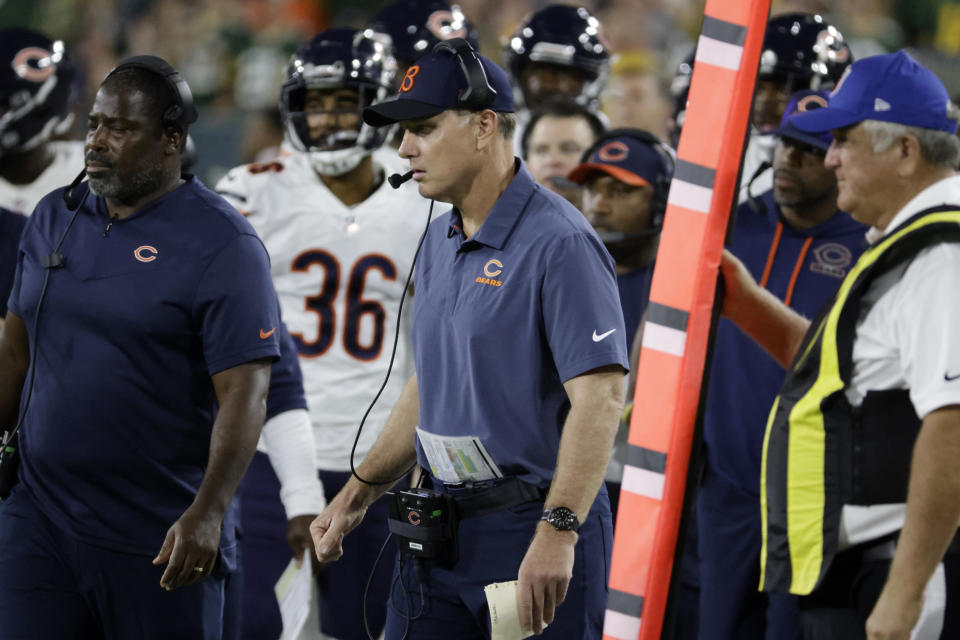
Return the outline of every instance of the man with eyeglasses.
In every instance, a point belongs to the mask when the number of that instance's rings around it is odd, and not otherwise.
[[[742,638],[799,638],[800,624],[795,596],[758,593],[761,527],[759,503],[761,450],[767,415],[785,375],[780,365],[731,321],[722,317],[717,329],[704,428],[706,446],[705,469],[698,496],[698,523],[700,564],[700,633],[703,640]],[[773,189],[740,205],[736,213],[730,251],[742,261],[758,283],[802,315],[810,318],[833,293],[863,250],[865,227],[837,208],[837,182],[833,171],[824,167],[824,158],[832,140],[830,134],[808,134],[792,126],[794,115],[827,106],[828,92],[805,90],[792,95],[780,125],[770,133],[777,137],[773,160]]]

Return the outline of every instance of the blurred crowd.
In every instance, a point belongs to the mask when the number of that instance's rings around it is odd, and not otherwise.
[[[77,113],[85,114],[100,81],[118,60],[129,54],[149,52],[161,56],[181,70],[191,87],[202,114],[192,133],[201,152],[197,173],[212,184],[231,166],[256,159],[259,151],[277,144],[282,134],[276,103],[286,61],[300,42],[330,26],[364,27],[384,3],[377,0],[94,0],[44,0],[28,2],[0,1],[0,26],[28,26],[65,41],[79,60],[83,71]],[[591,0],[580,3],[600,19],[604,36],[614,54],[609,80],[602,96],[602,106],[613,127],[639,127],[663,136],[671,109],[670,84],[682,59],[691,51],[702,20],[703,4],[700,0]],[[773,0],[770,14],[792,11],[820,13],[841,30],[856,58],[906,47],[942,78],[952,95],[960,95],[960,75],[949,72],[960,56],[960,1],[947,0]],[[458,4],[477,29],[481,52],[500,62],[506,40],[526,15],[548,4],[541,0],[498,1],[464,0]]]

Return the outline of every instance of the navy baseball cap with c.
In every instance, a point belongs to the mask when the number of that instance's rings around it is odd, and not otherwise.
[[[398,92],[393,98],[364,109],[362,118],[367,124],[377,127],[390,125],[401,121],[428,118],[447,110],[460,109],[477,110],[490,109],[496,112],[514,112],[514,107],[511,84],[505,72],[491,60],[475,51],[461,39],[452,39],[437,44],[432,52],[418,59],[401,80]],[[472,95],[476,97],[484,87],[475,85],[485,82],[496,94],[481,104],[464,104],[465,98]],[[457,40],[467,47],[455,54],[449,47],[458,45]],[[472,69],[473,78],[467,78]]]
[[[935,74],[918,63],[902,50],[896,53],[871,56],[857,61],[848,68],[833,91],[826,108],[797,115],[791,122],[801,131],[818,132],[843,128],[870,119],[926,129],[957,133],[958,122],[948,116],[949,96],[943,84]]]
[[[808,144],[825,151],[829,148],[832,141],[832,135],[828,132],[820,132],[812,133],[798,129],[794,124],[794,120],[801,114],[814,110],[826,108],[829,103],[829,92],[822,90],[808,90],[797,91],[789,100],[779,127],[765,134],[798,141]]]
[[[600,145],[586,158],[568,174],[567,179],[578,184],[584,184],[592,172],[603,172],[630,186],[656,186],[663,176],[669,173],[669,168],[664,166],[664,159],[661,153],[649,142],[628,133],[621,135],[612,135]]]

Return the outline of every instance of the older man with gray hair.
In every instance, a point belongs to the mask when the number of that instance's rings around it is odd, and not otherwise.
[[[795,117],[794,126],[809,132],[832,131],[834,139],[824,162],[838,176],[838,206],[872,228],[866,237],[872,243],[846,277],[833,301],[810,323],[755,284],[741,264],[727,253],[721,266],[727,289],[722,311],[788,368],[788,376],[771,410],[764,443],[761,500],[764,535],[761,562],[761,589],[800,594],[805,638],[960,638],[960,546],[957,542],[960,502],[960,335],[955,329],[960,312],[960,179],[955,170],[960,159],[956,110],[938,78],[903,52],[866,58],[852,65],[835,89],[828,107]]]

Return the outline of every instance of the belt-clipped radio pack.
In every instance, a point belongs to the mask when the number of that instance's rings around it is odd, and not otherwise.
[[[402,553],[425,559],[429,559],[446,568],[452,568],[458,560],[457,532],[458,522],[454,500],[451,496],[440,492],[424,489],[408,489],[388,492],[390,513],[388,524],[397,541],[398,550]]]

